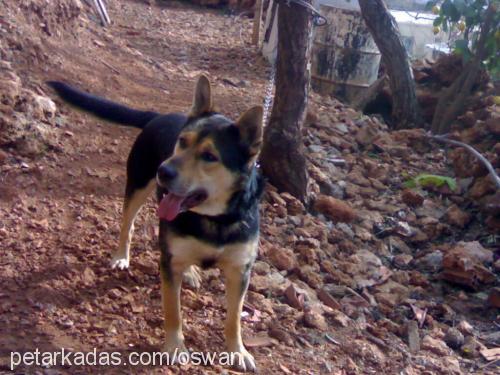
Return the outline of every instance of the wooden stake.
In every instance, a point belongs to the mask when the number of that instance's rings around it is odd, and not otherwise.
[[[96,10],[101,19],[102,25],[105,26],[109,25],[111,22],[105,6],[102,0],[94,0],[93,2]]]
[[[257,46],[259,45],[260,35],[261,21],[262,17],[263,5],[263,1],[261,0],[256,0],[254,11],[254,21],[253,25],[252,44],[253,44]]]

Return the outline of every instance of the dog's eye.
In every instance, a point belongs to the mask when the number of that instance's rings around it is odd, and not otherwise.
[[[181,149],[183,149],[187,148],[188,144],[187,146],[187,140],[185,138],[181,137],[180,139],[179,137],[178,144]]]
[[[200,156],[203,161],[210,162],[214,162],[218,161],[218,159],[213,153],[206,151],[202,153],[201,154]]]

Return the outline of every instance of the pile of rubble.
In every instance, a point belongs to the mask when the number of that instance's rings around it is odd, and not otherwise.
[[[25,156],[35,156],[41,154],[50,149],[57,148],[59,134],[55,117],[56,109],[55,103],[41,92],[37,93],[29,89],[23,87],[21,80],[8,61],[0,60],[0,146],[14,150],[18,154]],[[0,151],[4,158],[6,154]]]
[[[479,75],[476,82],[473,95],[467,100],[465,113],[452,125],[450,133],[452,138],[474,147],[498,170],[500,166],[500,110],[498,106],[498,92],[487,73],[483,71]],[[463,191],[467,190],[467,194],[449,197],[457,203],[464,203],[464,200],[478,208],[484,217],[484,221],[493,233],[500,233],[500,217],[499,194],[495,194],[496,188],[484,164],[473,155],[460,148],[454,148],[447,151],[447,157],[451,162],[456,177],[462,179],[460,186]],[[463,70],[463,62],[461,57],[456,55],[442,55],[436,62],[420,61],[414,63],[413,71],[417,85],[417,97],[422,111],[422,115],[426,123],[431,123],[440,97],[444,90],[454,82]],[[375,105],[380,113],[386,116],[390,113],[391,101],[391,96],[387,81],[377,89],[379,90],[371,94],[376,95],[374,101],[364,104],[369,113]],[[427,143],[424,134],[416,135],[419,143]],[[427,150],[432,149],[427,146]]]
[[[55,119],[56,105],[44,92],[40,87],[32,82],[24,82],[12,66],[12,62],[18,59],[29,65],[42,64],[50,59],[48,42],[47,37],[56,37],[67,36],[76,33],[84,19],[80,18],[85,6],[78,0],[58,0],[49,2],[37,0],[22,0],[13,4],[7,2],[3,8],[4,16],[0,21],[0,146],[23,156],[38,156],[51,149],[58,149],[59,125]],[[0,159],[6,158],[6,154],[0,150],[1,154]],[[28,90],[27,85],[33,88]],[[16,19],[23,22],[15,22]]]
[[[270,186],[263,208],[262,249],[250,287],[253,292],[269,295],[296,309],[294,317],[305,326],[326,331],[329,322],[342,326],[360,324],[364,335],[374,335],[382,348],[396,336],[416,354],[420,348],[442,357],[438,367],[451,373],[460,373],[458,362],[452,355],[453,351],[463,356],[460,361],[489,354],[485,345],[497,345],[499,337],[486,335],[485,342],[465,317],[475,312],[495,318],[495,308],[500,308],[498,281],[500,266],[498,247],[498,227],[487,229],[486,224],[498,220],[498,211],[488,215],[480,209],[484,202],[498,202],[498,196],[484,173],[474,178],[457,175],[457,188],[454,192],[448,186],[411,189],[404,188],[405,181],[420,173],[449,174],[449,158],[444,150],[431,143],[423,130],[406,130],[391,132],[375,117],[363,116],[333,100],[315,98],[304,133],[310,164],[309,173],[312,178],[313,204],[308,211],[297,199],[286,193],[279,194]],[[250,303],[261,306],[260,298],[251,293]],[[467,150],[458,149],[448,152],[453,155],[467,155]],[[270,335],[279,339],[283,334],[272,329]]]

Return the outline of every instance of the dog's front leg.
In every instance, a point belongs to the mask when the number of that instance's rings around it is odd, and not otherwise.
[[[133,182],[129,176],[128,178],[126,192],[123,205],[122,222],[119,239],[119,246],[116,252],[112,255],[111,268],[126,269],[129,267],[130,257],[130,244],[134,228],[134,222],[137,214],[151,193],[155,185],[155,180],[148,182],[146,186],[141,188],[134,186]]]
[[[182,330],[182,321],[180,299],[181,286],[183,273],[184,269],[175,265],[172,261],[172,257],[169,251],[166,237],[167,233],[166,224],[163,222],[160,223],[160,232],[159,237],[161,254],[160,265],[160,269],[162,296],[162,301],[164,316],[165,340],[164,351],[169,353],[171,357],[177,350],[177,354],[183,351],[187,351],[184,344],[184,338]]]
[[[256,366],[253,356],[246,350],[243,344],[241,334],[241,326],[240,322],[244,298],[248,287],[250,274],[251,264],[240,266],[228,265],[223,268],[226,281],[227,315],[226,317],[225,332],[226,344],[229,352],[234,353],[235,366],[244,371],[256,371]]]

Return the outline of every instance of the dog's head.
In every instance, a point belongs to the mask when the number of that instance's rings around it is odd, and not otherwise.
[[[201,76],[197,82],[192,106],[188,119],[179,136],[172,156],[162,163],[157,172],[157,181],[160,187],[167,191],[161,200],[158,211],[160,218],[171,221],[181,212],[188,210],[204,215],[215,216],[225,213],[231,197],[236,191],[241,190],[246,178],[256,162],[262,143],[262,122],[263,110],[261,106],[251,107],[235,122],[214,111],[210,84],[207,77]]]

